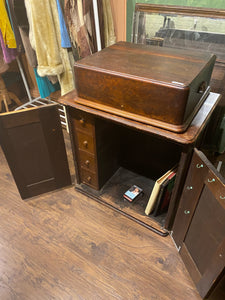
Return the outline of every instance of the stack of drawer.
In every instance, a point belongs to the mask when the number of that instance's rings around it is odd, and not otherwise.
[[[76,146],[75,153],[77,157],[78,165],[77,164],[79,181],[88,185],[98,190],[99,185],[98,181],[97,170],[96,146],[95,139],[95,126],[94,121],[89,115],[84,113],[85,112],[76,111],[72,120],[72,129],[74,132],[75,142],[74,140]]]

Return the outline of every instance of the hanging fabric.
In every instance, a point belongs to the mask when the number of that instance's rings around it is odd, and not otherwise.
[[[0,0],[0,8],[1,12],[0,19],[0,42],[3,58],[5,63],[8,64],[14,60],[15,60],[18,55],[18,53],[16,47],[16,42],[14,34],[9,20],[7,11],[4,2]],[[7,47],[10,46],[12,47]]]
[[[54,0],[25,0],[25,2],[30,29],[29,35],[31,44],[36,52],[38,64],[37,69],[39,76],[53,75],[57,75],[60,83],[62,96],[75,88],[72,68],[67,50],[61,47],[60,25],[56,1]]]
[[[30,43],[29,34],[29,25],[27,17],[26,9],[25,5],[24,0],[9,0],[13,3],[10,7],[11,14],[14,14],[15,18],[15,22],[17,23],[22,40],[23,46],[25,50],[25,54],[28,62],[30,66],[34,68],[34,71],[35,77],[40,95],[43,98],[50,96],[51,93],[56,91],[60,89],[60,86],[59,86],[57,77],[55,75],[49,78],[45,77],[47,76],[41,77],[37,74],[37,59],[36,54]]]
[[[63,14],[60,2],[61,1],[57,0],[57,5],[59,17],[60,26],[61,40],[61,47],[66,48],[72,48],[69,36],[67,30]]]
[[[18,55],[17,49],[15,48],[9,48],[5,46],[4,40],[2,34],[1,30],[0,32],[0,43],[3,54],[3,57],[6,64],[7,62],[7,64],[11,62],[16,59],[16,58]]]
[[[5,5],[5,1],[4,0],[0,0],[0,30],[1,30],[4,43],[8,48],[17,48],[15,37],[10,23]]]
[[[104,25],[104,33],[105,47],[107,47],[115,43],[116,42],[116,38],[115,33],[113,20],[111,6],[110,0],[102,0],[103,7]]]
[[[99,26],[100,33],[101,43],[101,47],[102,49],[105,48],[105,44],[104,31],[104,22],[103,7],[102,0],[97,0],[98,10]]]
[[[25,4],[26,8],[29,25],[29,37],[32,48],[35,50],[37,57],[38,64],[37,69],[39,76],[54,75],[58,75],[63,72],[64,68],[58,47],[57,34],[52,13],[51,0],[25,0]],[[55,0],[53,0],[55,3],[56,4]]]
[[[57,90],[61,89],[60,88],[59,82],[53,85],[47,77],[42,77],[38,75],[37,70],[38,69],[34,68],[35,75],[38,88],[41,98],[45,98],[49,96],[49,95]]]
[[[28,62],[33,68],[37,68],[37,61],[36,54],[30,43],[29,36],[29,25],[27,17],[26,9],[25,5],[24,0],[12,0],[12,9],[15,16],[16,22],[18,26],[19,30],[22,40]]]
[[[91,54],[92,54],[91,46],[90,46],[88,34],[85,24],[84,20],[83,11],[83,4],[82,0],[64,0],[64,9],[65,17],[67,21],[69,33],[71,38],[71,41],[75,50],[75,60],[85,57]]]
[[[96,34],[94,17],[93,4],[93,0],[87,0],[83,1],[83,11],[85,26],[86,26],[90,45],[92,53],[96,52],[97,50],[97,45]]]
[[[17,51],[20,53],[25,51],[23,45],[20,33],[18,27],[18,26],[15,15],[13,9],[13,0],[6,0],[8,14],[10,21],[12,29],[13,30],[16,41],[17,47]]]
[[[1,46],[0,48],[0,74],[4,73],[8,70],[9,66],[8,65],[5,61],[3,57],[3,54]]]

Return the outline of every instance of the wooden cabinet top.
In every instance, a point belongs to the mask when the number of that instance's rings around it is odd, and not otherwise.
[[[176,87],[180,89],[190,85],[190,84],[210,60],[215,60],[215,55],[205,52],[204,53],[194,50],[179,49],[163,47],[157,47],[149,45],[143,45],[126,42],[119,42],[79,61],[75,62],[75,66],[81,66],[88,69],[95,69],[104,72],[121,74],[128,78],[135,77],[140,80],[149,81],[154,81]]]

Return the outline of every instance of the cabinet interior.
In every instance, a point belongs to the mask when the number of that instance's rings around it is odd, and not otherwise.
[[[147,134],[126,126],[118,125],[110,121],[97,118],[95,120],[95,130],[98,166],[99,180],[99,191],[95,191],[84,184],[79,185],[82,189],[96,195],[108,203],[127,213],[139,218],[150,224],[152,216],[146,216],[144,212],[156,180],[178,163],[180,158],[181,150],[180,146],[175,143],[166,141],[155,136]],[[123,199],[123,195],[132,185],[136,185],[143,189],[143,194],[135,201],[131,203]],[[165,223],[165,213],[153,219],[161,226]]]

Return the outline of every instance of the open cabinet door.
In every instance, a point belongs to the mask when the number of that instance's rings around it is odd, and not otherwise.
[[[225,183],[224,179],[215,168],[207,159],[202,152],[195,149],[178,210],[175,220],[173,228],[172,236],[183,260],[200,294],[203,298],[208,296],[213,290],[224,275],[225,267]],[[225,299],[225,289],[224,292],[224,298],[217,299]]]
[[[65,147],[63,136],[57,105],[52,105],[44,106],[7,113],[0,114],[0,143],[19,191],[22,199],[28,198],[34,196],[60,188],[71,184],[71,180]]]

